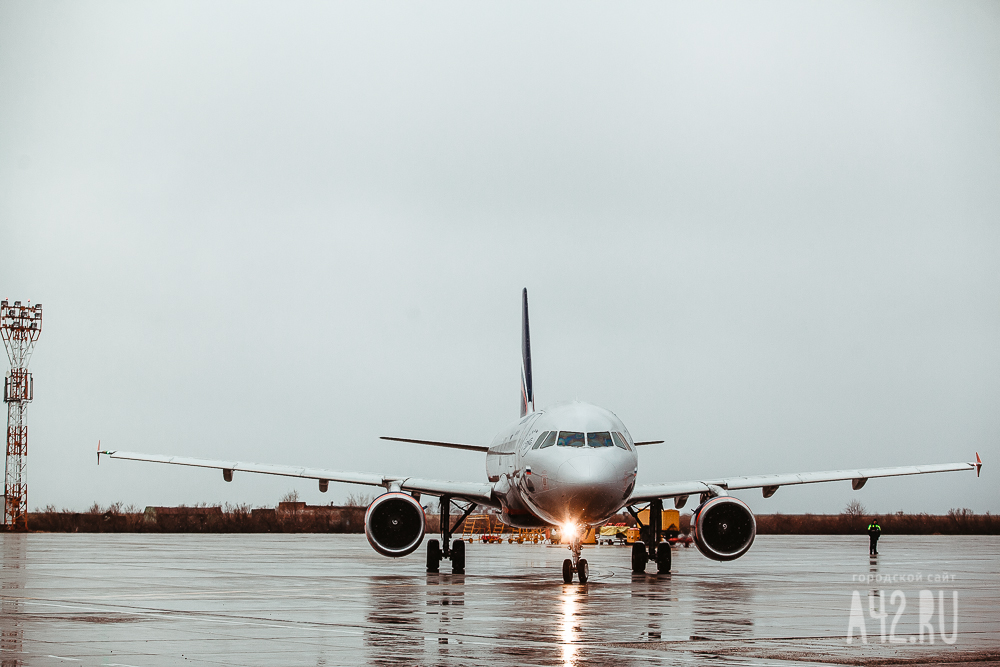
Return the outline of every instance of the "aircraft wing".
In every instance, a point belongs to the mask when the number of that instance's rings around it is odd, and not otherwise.
[[[358,472],[338,471],[314,468],[232,461],[214,460],[119,451],[99,451],[110,458],[188,466],[223,470],[224,479],[231,480],[234,473],[241,472],[275,475],[319,480],[322,486],[323,481],[329,481],[383,487],[387,489],[396,486],[403,491],[417,492],[435,496],[448,495],[492,507],[499,507],[499,503],[493,494],[493,487],[490,483],[460,482]]]
[[[691,495],[714,491],[713,487],[727,491],[757,488],[761,488],[765,497],[769,497],[781,486],[836,481],[851,481],[853,489],[858,490],[871,478],[958,471],[976,471],[977,477],[983,464],[977,452],[975,462],[970,462],[846,470],[734,477],[710,480],[665,483],[661,484],[638,485],[627,503],[632,504],[646,502],[657,499]]]

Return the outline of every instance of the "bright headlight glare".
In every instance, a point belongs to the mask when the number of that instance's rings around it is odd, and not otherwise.
[[[561,535],[567,538],[571,538],[577,535],[579,531],[579,527],[575,524],[571,523],[567,523],[560,526],[560,531]]]

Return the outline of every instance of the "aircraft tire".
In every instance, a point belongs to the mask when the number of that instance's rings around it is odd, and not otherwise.
[[[662,543],[658,545],[657,552],[657,571],[661,574],[665,574],[670,572],[672,559],[671,548],[668,543]]]
[[[452,563],[452,574],[465,574],[465,542],[462,540],[454,540],[452,547],[451,561]]]
[[[440,544],[437,539],[430,539],[427,543],[427,573],[438,573],[441,559],[441,553]]]
[[[646,551],[645,545],[642,541],[638,541],[632,544],[632,554],[631,558],[632,564],[632,572],[637,574],[644,573],[648,558]]]
[[[570,559],[565,559],[563,563],[562,571],[564,583],[568,584],[572,583],[573,579],[573,570],[574,570],[572,562]]]
[[[578,578],[580,583],[583,584],[587,583],[589,576],[589,565],[586,559],[580,559],[578,563],[577,570]]]

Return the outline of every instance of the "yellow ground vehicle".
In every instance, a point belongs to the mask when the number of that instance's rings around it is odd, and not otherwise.
[[[519,529],[508,526],[502,522],[498,516],[487,514],[476,514],[468,516],[463,525],[462,540],[472,544],[477,538],[484,543],[500,543],[505,541],[509,543],[540,542],[545,539],[544,530],[534,529]]]
[[[462,540],[472,544],[475,535],[483,535],[489,532],[491,521],[489,515],[483,514],[474,514],[466,518],[463,524]]]
[[[543,542],[546,538],[545,529],[512,528],[507,538],[508,543],[536,543]]]
[[[662,529],[664,536],[668,539],[675,537],[680,533],[680,512],[676,509],[668,509],[662,511]],[[642,539],[640,535],[640,529],[636,527],[628,529],[626,540],[628,544],[632,544]],[[644,525],[648,525],[650,511],[648,508],[638,512],[639,521]]]
[[[601,527],[598,534],[598,543],[612,544],[617,541],[620,544],[624,544],[628,541],[627,537],[629,529],[627,525],[623,524],[608,524]]]
[[[508,529],[496,515],[487,515],[487,531],[481,537],[481,541],[485,543],[500,543],[503,539],[503,532]]]

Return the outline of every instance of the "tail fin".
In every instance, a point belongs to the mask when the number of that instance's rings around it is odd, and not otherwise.
[[[532,375],[528,311],[528,300],[526,287],[522,292],[523,299],[522,322],[522,357],[521,380],[521,417],[535,410],[532,383]]]

